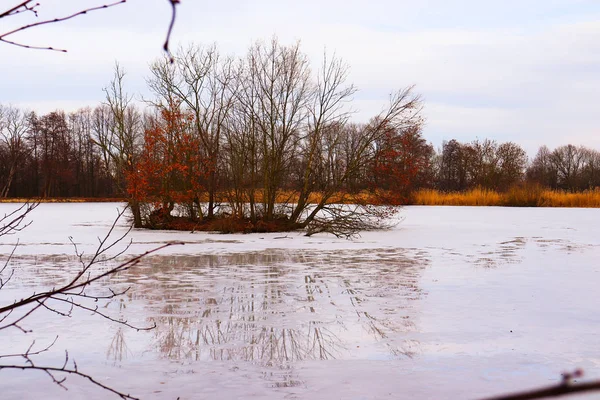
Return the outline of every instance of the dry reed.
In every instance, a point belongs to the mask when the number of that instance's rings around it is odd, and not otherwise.
[[[412,203],[416,205],[442,205],[465,206],[505,206],[528,207],[575,207],[596,208],[600,207],[600,188],[574,193],[563,191],[543,189],[536,187],[517,187],[503,193],[485,189],[475,189],[464,192],[442,192],[430,189],[424,189],[414,193]]]

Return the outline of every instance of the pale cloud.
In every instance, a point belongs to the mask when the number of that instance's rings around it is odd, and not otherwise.
[[[542,144],[554,146],[570,142],[600,147],[598,129],[600,122],[596,106],[600,98],[600,2],[580,0],[510,0],[502,2],[463,0],[394,1],[334,0],[279,1],[271,0],[216,2],[185,0],[181,4],[173,44],[194,42],[208,44],[217,42],[222,52],[242,55],[254,40],[268,40],[275,34],[284,44],[300,40],[303,49],[317,65],[325,50],[344,59],[351,67],[350,79],[360,90],[355,97],[356,119],[365,120],[382,109],[390,91],[414,84],[425,100],[425,137],[437,146],[445,139],[472,140],[476,137],[516,141],[532,153]],[[20,38],[38,43],[43,42],[68,48],[68,55],[32,51],[2,46],[0,68],[0,101],[20,104],[44,112],[62,107],[71,109],[103,100],[102,88],[110,81],[115,59],[128,71],[127,84],[130,91],[147,95],[144,82],[149,63],[159,55],[168,21],[168,3],[164,0],[129,0],[126,6],[27,34]],[[66,12],[78,3],[71,1],[45,0]]]

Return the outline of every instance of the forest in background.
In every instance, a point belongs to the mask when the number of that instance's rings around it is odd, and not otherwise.
[[[545,188],[570,192],[580,192],[600,187],[600,151],[570,144],[553,149],[542,145],[535,156],[529,160],[523,148],[512,142],[499,143],[491,139],[477,140],[466,143],[453,140],[444,142],[440,149],[436,149],[423,138],[419,129],[400,132],[391,132],[378,149],[374,147],[371,162],[342,189],[354,192],[378,188],[397,193],[403,202],[411,202],[410,194],[422,189],[435,189],[441,192],[465,192],[480,188],[502,193],[517,185],[530,184]],[[97,144],[110,123],[110,111],[105,104],[94,108],[85,108],[69,113],[59,110],[43,115],[0,104],[0,194],[2,198],[110,198],[121,199],[126,197],[119,187],[118,176],[114,176],[115,163]],[[136,152],[143,151],[145,127],[155,122],[156,115],[141,112],[133,106],[128,109],[136,134]],[[290,189],[298,189],[290,182]],[[199,176],[199,183],[206,179]],[[222,190],[227,187],[223,181]]]
[[[365,123],[351,122],[351,100],[357,89],[346,81],[348,68],[341,60],[325,56],[320,66],[314,69],[297,45],[285,46],[275,41],[254,44],[243,58],[222,57],[216,47],[191,46],[176,52],[173,64],[167,56],[152,63],[147,83],[152,95],[142,110],[125,90],[125,71],[117,64],[114,78],[104,90],[106,100],[94,108],[85,108],[69,113],[59,110],[43,115],[0,103],[0,198],[48,198],[127,199],[134,212],[136,226],[162,227],[178,215],[194,222],[214,219],[217,214],[250,222],[255,230],[259,221],[281,221],[288,228],[307,228],[324,212],[339,218],[341,211],[331,203],[384,204],[471,204],[479,192],[503,199],[484,202],[491,205],[553,206],[546,189],[571,193],[585,192],[597,197],[600,184],[600,151],[570,144],[551,149],[543,145],[531,160],[519,144],[481,138],[467,143],[449,139],[437,150],[423,138],[422,102],[411,86],[392,93],[388,107]],[[317,230],[329,230],[321,224]]]

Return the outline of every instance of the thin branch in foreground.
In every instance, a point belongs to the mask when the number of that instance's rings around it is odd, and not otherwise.
[[[0,355],[0,359],[11,358],[24,358],[29,361],[30,356],[37,355],[44,353],[50,350],[58,340],[58,336],[56,336],[54,340],[50,344],[45,347],[38,350],[33,350],[36,343],[34,339],[25,353],[6,354]]]
[[[0,218],[0,237],[14,234],[21,231],[27,227],[31,224],[31,222],[23,223],[28,214],[36,208],[39,204],[38,202],[30,203],[31,202],[26,202],[11,212],[7,214]]]
[[[8,266],[14,255],[15,251],[19,245],[19,241],[17,241],[11,252],[0,270],[0,290],[7,284],[8,284],[14,275],[15,270],[13,268],[11,271],[9,276],[5,278],[2,276],[4,272]]]
[[[37,310],[44,309],[62,317],[70,317],[75,309],[83,310],[111,321],[140,331],[154,329],[157,324],[147,327],[138,327],[131,325],[126,319],[118,319],[100,310],[98,305],[93,306],[87,303],[113,299],[126,293],[130,289],[115,290],[109,287],[104,289],[109,293],[96,295],[85,292],[93,283],[127,270],[138,264],[142,258],[159,250],[177,244],[184,244],[179,242],[170,242],[129,259],[103,271],[93,267],[102,262],[113,261],[124,253],[118,250],[116,255],[106,253],[123,241],[129,230],[122,234],[115,234],[117,223],[125,212],[124,208],[118,215],[106,235],[98,240],[99,244],[94,253],[84,261],[84,253],[78,249],[74,240],[69,238],[74,247],[81,266],[68,281],[60,286],[39,292],[35,292],[29,296],[0,307],[0,330],[14,328],[27,335],[33,331],[26,329],[21,324]],[[90,375],[80,372],[75,361],[70,358],[66,350],[64,362],[55,366],[39,365],[35,363],[36,357],[48,351],[56,343],[56,339],[46,347],[34,348],[37,342],[33,340],[27,349],[20,353],[10,352],[6,354],[0,354],[0,371],[4,369],[36,370],[44,373],[56,384],[66,390],[65,382],[68,376],[78,376],[86,379],[93,384],[124,399],[137,399],[100,382]],[[0,237],[18,232],[24,228],[26,215],[37,205],[24,204],[15,211],[0,217]],[[0,274],[6,270],[9,261],[0,266]],[[0,290],[8,281],[0,277]],[[21,363],[13,361],[21,358]],[[130,243],[126,245],[125,250],[129,248]],[[113,239],[114,234],[118,238]]]
[[[139,263],[141,259],[151,254],[170,246],[183,244],[183,242],[170,242],[161,246],[147,251],[103,272],[96,275],[90,275],[82,280],[78,279],[83,276],[96,261],[90,264],[79,273],[77,278],[68,283],[63,286],[42,292],[33,294],[26,298],[8,305],[0,307],[0,315],[21,307],[36,303],[35,307],[22,317],[17,320],[17,323],[22,321],[26,317],[30,315],[33,311],[41,306],[44,301],[51,299],[53,300],[66,301],[78,308],[94,312],[117,323],[129,326],[127,322],[115,319],[102,314],[96,310],[87,307],[80,303],[75,302],[72,298],[66,299],[57,297],[80,289],[89,287],[91,284],[104,278],[122,272],[126,271]],[[95,300],[101,298],[109,298],[117,296],[121,292],[112,292],[114,296],[109,295],[97,297],[92,295],[87,295],[83,294],[79,296]],[[0,326],[0,330],[5,329],[11,326],[20,327],[13,322],[3,326]],[[144,330],[148,328],[131,327],[138,330]]]
[[[560,384],[539,389],[524,392],[505,395],[483,399],[481,400],[527,400],[559,397],[571,395],[577,393],[581,393],[595,391],[600,391],[600,381],[595,381],[580,383],[572,383],[572,379],[575,378],[581,377],[583,373],[581,370],[577,370],[572,373],[567,373],[563,374],[563,380]]]
[[[27,0],[17,5],[12,8],[0,13],[0,19],[6,17],[15,15],[24,12],[30,11],[34,13],[37,17],[37,13],[36,9],[40,4],[41,3],[37,3],[31,6],[28,4],[33,2],[33,0]]]
[[[60,52],[67,52],[66,49],[55,48],[50,46],[38,46],[26,44],[12,40],[6,38],[9,36],[38,26],[63,22],[86,14],[90,12],[106,9],[125,3],[128,0],[120,0],[111,3],[95,7],[88,8],[63,17],[49,19],[21,26],[5,33],[0,33],[0,41],[11,45],[28,49],[41,50],[48,50]],[[25,12],[31,12],[38,18],[37,8],[41,6],[40,2],[32,4],[33,0],[24,1],[5,11],[0,11],[0,19],[13,16]],[[171,17],[167,32],[166,39],[163,45],[163,48],[172,64],[175,60],[170,50],[170,40],[177,16],[177,7],[180,3],[180,0],[168,0],[171,5],[172,9]]]
[[[172,14],[170,23],[168,29],[166,39],[163,46],[163,50],[167,53],[170,63],[173,64],[175,59],[170,51],[170,40],[175,23],[176,17],[177,5],[180,4],[180,0],[169,0],[172,7]]]
[[[63,22],[94,11],[106,9],[125,3],[128,0],[121,0],[116,2],[107,4],[100,6],[88,8],[63,17],[49,19],[21,26],[10,31],[0,34],[0,41],[12,45],[29,49],[48,50],[63,52],[68,52],[64,49],[59,49],[47,46],[34,46],[21,43],[6,39],[6,37],[25,30],[44,25]],[[11,16],[24,11],[33,11],[37,17],[37,14],[35,8],[39,6],[39,3],[33,6],[27,6],[32,1],[25,1],[16,7],[0,14],[0,17]]]
[[[66,390],[69,390],[63,385],[67,377],[57,378],[56,373],[63,373],[69,375],[74,375],[88,380],[95,385],[118,396],[122,399],[127,400],[138,400],[140,399],[116,390],[96,380],[90,375],[78,371],[77,366],[73,360],[73,367],[67,367],[68,360],[68,356],[67,354],[64,366],[62,367],[42,366],[34,364],[32,365],[0,365],[0,371],[6,369],[35,370],[45,372],[52,380],[56,384]]]

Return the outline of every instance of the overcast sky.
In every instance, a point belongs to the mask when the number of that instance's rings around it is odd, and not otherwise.
[[[486,138],[519,143],[533,156],[540,144],[546,144],[552,148],[566,143],[581,144],[600,149],[600,0],[369,0],[292,0],[226,1],[182,0],[171,47],[192,42],[207,44],[216,43],[223,54],[242,55],[255,40],[268,40],[275,34],[284,45],[300,40],[302,48],[317,64],[325,49],[344,59],[351,67],[350,81],[360,89],[355,98],[356,119],[365,120],[383,107],[391,91],[413,84],[424,99],[426,124],[423,136],[437,147],[445,140],[455,138],[461,141]],[[0,43],[0,103],[17,105],[43,113],[59,108],[69,111],[85,106],[94,106],[104,99],[102,89],[110,81],[116,60],[127,70],[126,83],[129,92],[148,95],[145,86],[149,63],[160,55],[170,15],[170,6],[166,0],[128,0],[126,4],[63,23],[36,28],[11,37],[32,45],[49,45],[69,49],[67,54],[22,49]],[[40,18],[60,16],[84,4],[95,5],[104,3],[90,0],[43,0],[39,10]],[[17,24],[29,22],[29,16],[0,19],[0,33]],[[0,8],[17,2],[2,0]]]

